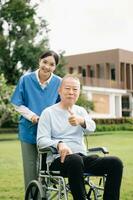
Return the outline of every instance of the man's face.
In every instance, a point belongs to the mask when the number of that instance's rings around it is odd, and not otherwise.
[[[79,96],[80,92],[80,85],[79,81],[74,79],[75,78],[69,77],[64,80],[63,81],[60,90],[59,88],[59,92],[61,99],[61,101],[66,105],[71,105],[75,104],[75,103],[77,100]]]

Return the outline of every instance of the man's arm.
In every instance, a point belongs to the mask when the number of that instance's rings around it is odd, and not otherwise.
[[[52,129],[50,128],[52,127],[51,124],[51,116],[47,109],[43,111],[40,117],[38,125],[37,138],[37,143],[39,148],[43,148],[50,147],[50,146],[55,147],[60,155],[61,159],[62,164],[63,163],[65,159],[66,155],[72,154],[72,152],[70,148],[62,141],[61,142],[58,138],[57,141],[54,137],[54,140],[52,139],[51,138]]]
[[[80,116],[78,115],[77,115],[69,110],[67,111],[70,113],[70,117],[68,119],[69,123],[73,126],[81,125],[79,126],[81,126],[88,131],[92,132],[95,131],[96,127],[96,124],[95,123],[91,118],[87,112],[84,108],[81,108],[81,112],[82,111]]]
[[[37,143],[39,148],[44,148],[52,146],[55,148],[57,148],[57,145],[59,141],[59,139],[56,140],[55,138],[54,141],[51,137],[52,132],[51,121],[51,116],[49,112],[49,110],[48,112],[46,108],[42,113],[39,119],[37,133]]]

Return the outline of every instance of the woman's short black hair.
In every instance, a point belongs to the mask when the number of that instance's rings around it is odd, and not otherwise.
[[[58,64],[59,60],[59,55],[55,52],[51,50],[46,51],[48,52],[43,53],[40,57],[40,59],[42,59],[49,56],[53,56],[55,60],[56,66]]]

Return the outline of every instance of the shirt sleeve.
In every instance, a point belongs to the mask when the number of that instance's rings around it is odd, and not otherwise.
[[[23,105],[25,105],[25,102],[24,89],[25,91],[24,86],[24,82],[23,78],[24,80],[23,76],[22,76],[19,81],[11,98],[11,103],[18,106]]]
[[[56,149],[57,147],[57,145],[59,141],[55,139],[53,140],[51,137],[51,131],[52,133],[51,126],[50,114],[51,113],[47,112],[47,110],[44,110],[41,115],[39,120],[37,134],[37,144],[39,148],[45,148],[51,146],[55,147]]]
[[[81,114],[83,118],[84,116],[86,127],[84,130],[87,130],[89,132],[94,132],[96,128],[96,122],[95,124],[94,119],[93,121],[91,117],[84,108],[82,108],[82,110]]]
[[[38,117],[40,116],[38,116],[27,107],[23,105],[18,106],[13,104],[13,106],[14,106],[16,111],[20,114],[27,119],[31,121],[32,116],[35,115]]]

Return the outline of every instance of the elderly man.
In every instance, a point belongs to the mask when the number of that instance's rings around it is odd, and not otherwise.
[[[83,175],[84,172],[88,172],[93,174],[103,176],[101,175],[107,174],[106,182],[105,187],[103,198],[105,200],[119,200],[119,197],[121,181],[123,168],[121,160],[119,158],[110,156],[106,157],[100,157],[96,155],[87,155],[86,149],[83,138],[84,130],[90,131],[90,132],[94,131],[96,126],[94,122],[84,108],[77,105],[75,105],[80,93],[80,83],[79,79],[71,75],[66,75],[63,79],[61,85],[59,89],[59,93],[61,98],[60,102],[44,110],[41,115],[38,126],[37,141],[39,148],[43,148],[47,147],[52,146],[58,150],[58,154],[54,155],[53,161],[51,165],[51,170],[59,170],[63,176],[67,176],[69,181],[70,187],[74,200],[85,200],[86,196]]]

